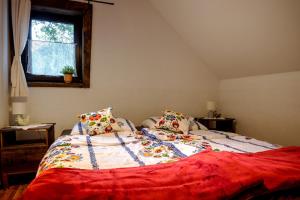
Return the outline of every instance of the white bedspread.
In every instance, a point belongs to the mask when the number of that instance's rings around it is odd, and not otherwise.
[[[38,174],[50,168],[69,168],[92,169],[106,169],[115,168],[134,167],[176,161],[183,158],[205,150],[238,152],[243,153],[264,151],[278,148],[279,146],[262,141],[232,133],[217,131],[205,131],[201,130],[195,131],[190,131],[188,135],[177,135],[171,132],[162,130],[155,130],[143,129],[142,132],[129,131],[93,136],[85,135],[83,130],[74,128],[73,131],[79,131],[71,135],[59,137],[51,146],[41,162],[39,167]]]

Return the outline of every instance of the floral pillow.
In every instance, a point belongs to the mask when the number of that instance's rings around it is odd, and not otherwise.
[[[183,134],[187,134],[189,130],[189,123],[187,118],[181,113],[176,112],[167,110],[164,113],[164,114],[157,123],[156,122],[155,128],[169,130],[174,132]]]
[[[110,108],[103,109],[99,111],[95,112],[85,113],[80,115],[80,121],[84,128],[86,128],[88,134],[91,135],[97,135],[102,134],[109,133],[120,130],[120,128],[116,121],[117,120],[113,117],[111,112],[112,108],[108,107]]]

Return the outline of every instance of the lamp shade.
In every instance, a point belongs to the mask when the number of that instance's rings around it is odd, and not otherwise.
[[[214,101],[208,101],[207,104],[207,110],[211,111],[215,111],[216,109],[216,105]]]
[[[13,102],[12,105],[12,114],[26,114],[26,103],[22,102]]]

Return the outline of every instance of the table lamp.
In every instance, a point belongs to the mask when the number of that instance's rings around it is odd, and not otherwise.
[[[13,122],[14,124],[12,125],[18,125],[16,126],[22,125],[20,126],[27,125],[29,122],[29,116],[26,116],[26,102],[12,102],[12,108]]]
[[[208,114],[208,118],[213,118],[214,116],[214,111],[216,111],[216,105],[214,101],[207,101],[207,106]]]

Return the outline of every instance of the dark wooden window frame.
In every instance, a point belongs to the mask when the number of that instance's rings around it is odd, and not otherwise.
[[[74,36],[75,41],[76,45],[76,66],[78,77],[74,77],[73,82],[68,84],[64,83],[63,76],[56,76],[34,75],[27,73],[28,53],[28,43],[23,52],[22,57],[22,61],[27,82],[28,86],[33,87],[73,87],[90,88],[90,69],[91,47],[92,16],[92,5],[83,3],[63,0],[31,0],[32,4],[31,19],[41,19],[65,23],[70,23],[75,25]],[[29,29],[29,38],[31,34]]]
[[[81,31],[82,29],[82,18],[83,17],[74,15],[75,16],[64,15],[53,13],[43,11],[43,12],[32,10],[31,13],[31,17],[30,21],[35,20],[41,20],[46,21],[66,23],[74,25],[74,43],[76,43],[75,54],[76,65],[77,77],[73,77],[73,83],[82,83],[82,51],[81,53],[82,45],[82,41],[81,43],[82,37]],[[64,83],[62,75],[58,76],[36,75],[27,72],[28,63],[29,59],[27,55],[29,55],[28,51],[30,50],[28,47],[28,41],[26,46],[22,55],[22,61],[26,78],[28,82],[59,82]],[[30,25],[28,40],[31,40],[31,24],[32,26],[31,22]]]

